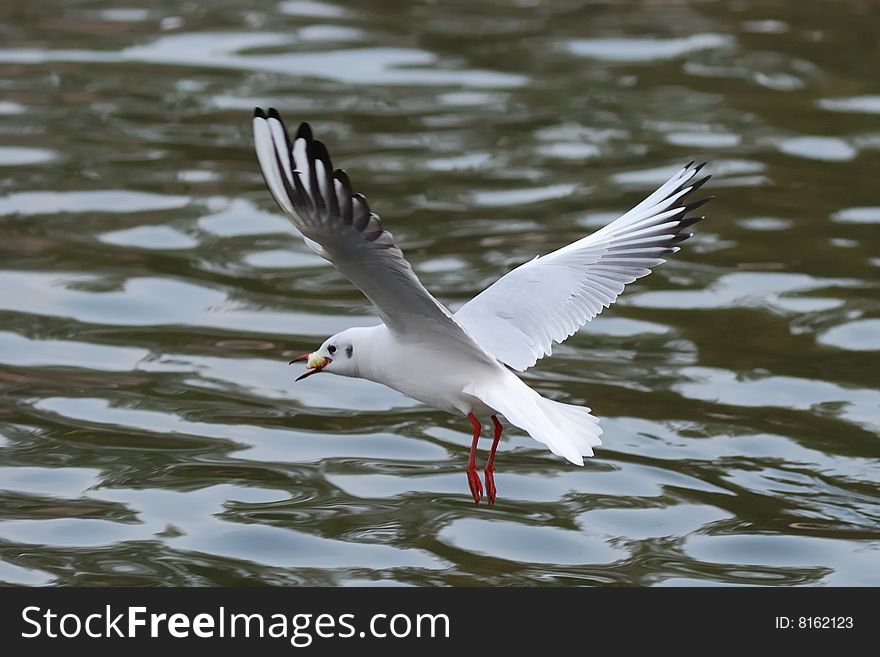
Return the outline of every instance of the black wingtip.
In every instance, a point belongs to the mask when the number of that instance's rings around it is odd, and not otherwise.
[[[683,230],[681,229],[687,228],[705,219],[705,216],[692,216],[684,219],[679,223],[678,230]]]
[[[702,187],[711,177],[711,175],[708,175],[695,182],[690,186],[692,187],[688,195],[693,193]]]
[[[309,156],[322,161],[325,165],[325,169],[328,175],[332,175],[333,168],[329,153],[325,145],[320,140],[313,140],[308,142],[307,153]]]
[[[257,106],[254,110],[254,118],[257,118],[266,119],[267,117],[265,113],[262,108],[258,107]]]
[[[346,195],[350,196],[354,193],[352,187],[350,180],[346,172],[342,169],[338,169],[333,172],[333,177],[341,183]]]
[[[307,142],[311,142],[313,139],[313,135],[312,130],[310,126],[307,122],[302,122],[299,126],[296,135],[295,139],[301,138],[305,139]]]
[[[694,233],[683,232],[676,235],[670,240],[669,245],[676,245],[692,237],[693,237]]]
[[[693,202],[682,206],[685,214],[687,214],[709,202],[711,200],[715,198],[714,194]]]

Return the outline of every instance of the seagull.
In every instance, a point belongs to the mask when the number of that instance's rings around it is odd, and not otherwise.
[[[503,428],[499,416],[574,465],[582,465],[600,443],[601,427],[589,408],[547,399],[528,386],[515,373],[525,371],[615,301],[626,285],[647,274],[693,234],[685,230],[705,217],[689,214],[713,197],[691,201],[690,196],[710,178],[697,175],[704,165],[687,164],[634,208],[595,232],[546,255],[535,257],[509,272],[453,313],[424,288],[397,243],[362,194],[355,192],[345,171],[333,168],[326,145],[315,139],[308,123],[301,123],[292,139],[277,109],[255,109],[253,121],[255,151],[264,180],[276,203],[301,234],[307,246],[334,266],[369,299],[383,323],[374,326],[349,328],[327,339],[319,348],[290,361],[306,363],[306,370],[296,381],[324,372],[378,382],[429,406],[468,418],[472,428],[472,440],[465,473],[476,506],[484,496],[475,461],[484,418],[492,419],[493,440],[484,471],[488,505],[495,504],[497,493],[494,477],[495,456]]]

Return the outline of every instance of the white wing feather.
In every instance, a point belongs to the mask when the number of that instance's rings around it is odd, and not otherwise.
[[[524,371],[542,358],[551,354],[553,343],[561,343],[587,322],[613,303],[627,284],[650,273],[651,269],[665,261],[663,256],[678,250],[677,243],[692,235],[681,231],[703,217],[687,217],[688,213],[708,200],[684,204],[688,196],[708,180],[708,176],[696,181],[696,176],[702,167],[689,164],[626,214],[592,234],[545,256],[536,258],[511,271],[465,305],[455,314],[455,318],[484,349],[513,369]]]

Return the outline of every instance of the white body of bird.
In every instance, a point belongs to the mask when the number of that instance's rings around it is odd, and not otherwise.
[[[443,338],[432,335],[397,336],[384,325],[348,329],[332,337],[310,356],[322,357],[335,365],[334,373],[344,376],[365,379],[385,385],[411,398],[438,409],[455,414],[483,417],[499,414],[559,455],[578,465],[583,465],[583,456],[592,456],[602,430],[588,408],[565,404],[542,397],[497,360],[474,358],[471,353],[455,350]]]

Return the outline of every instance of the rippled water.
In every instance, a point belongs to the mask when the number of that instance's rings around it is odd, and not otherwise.
[[[694,3],[615,2],[349,3],[302,0],[180,4],[6,0],[0,10],[0,385],[0,582],[14,584],[791,584],[880,585],[880,385],[880,192],[880,89],[876,76],[879,3],[853,0],[824,3],[736,0]],[[359,292],[305,248],[273,206],[251,153],[250,114],[254,105],[277,105],[291,121],[308,120],[397,236],[426,285],[455,308],[514,265],[579,237],[631,206],[684,162],[696,158],[712,161],[710,218],[670,263],[631,287],[617,304],[524,377],[546,396],[590,405],[603,420],[605,445],[580,469],[512,431],[498,449],[498,506],[474,508],[467,489],[468,424],[366,382],[322,376],[295,385],[287,360],[344,327],[374,322]]]

